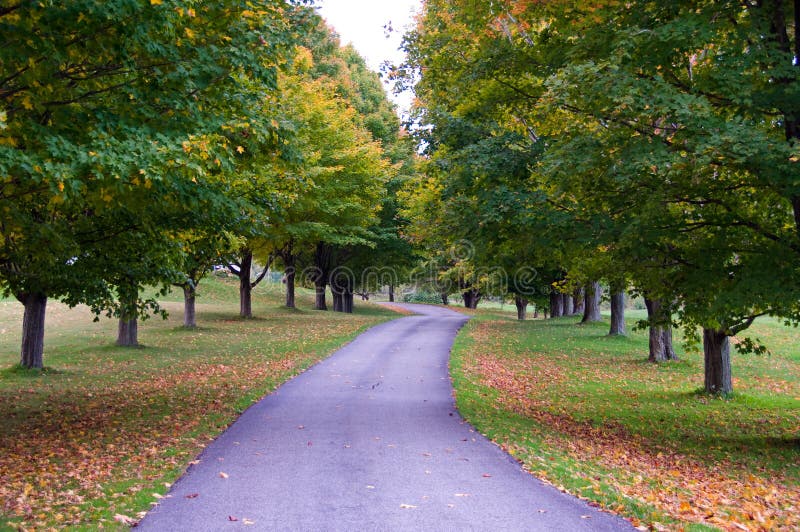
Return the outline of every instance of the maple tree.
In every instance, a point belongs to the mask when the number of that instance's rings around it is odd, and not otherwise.
[[[745,330],[758,316],[769,314],[798,320],[797,249],[798,142],[797,138],[800,38],[797,31],[800,14],[792,2],[626,2],[509,2],[480,3],[428,1],[417,28],[406,36],[410,62],[395,74],[403,84],[414,84],[421,105],[417,117],[433,150],[463,150],[466,144],[443,128],[443,119],[458,120],[479,113],[483,120],[545,145],[539,157],[530,159],[531,186],[545,195],[547,208],[536,205],[513,213],[519,217],[548,213],[551,235],[561,235],[567,247],[552,250],[552,260],[577,279],[598,265],[607,265],[582,282],[587,285],[598,273],[620,288],[619,272],[650,302],[651,360],[672,358],[670,326],[677,320],[689,331],[703,330],[707,392],[728,394],[732,389],[728,338]],[[761,350],[756,342],[745,338],[740,349]],[[538,240],[544,248],[551,238]]]
[[[89,248],[94,256],[109,256],[123,234],[136,234],[133,239],[162,238],[153,223],[179,199],[184,203],[222,202],[218,189],[207,185],[207,178],[220,168],[232,168],[237,153],[220,128],[250,119],[264,135],[275,129],[259,112],[264,94],[275,88],[276,68],[302,28],[292,23],[292,4],[278,0],[249,2],[234,0],[205,4],[176,5],[172,2],[115,0],[101,3],[86,1],[55,3],[17,2],[0,8],[0,23],[9,45],[0,50],[0,101],[3,109],[0,136],[0,221],[3,239],[0,255],[0,287],[25,305],[21,362],[25,367],[41,367],[45,308],[48,297],[93,303],[108,301],[111,279],[96,276],[100,269],[80,259]],[[124,306],[129,311],[142,306],[131,302],[139,297],[127,289]],[[205,155],[188,161],[186,150],[193,148]],[[115,213],[129,213],[120,220]],[[142,254],[149,246],[135,248]]]
[[[399,188],[389,182],[401,178],[397,170],[412,157],[408,139],[400,140],[399,121],[376,74],[368,69],[364,61],[351,46],[340,47],[338,38],[318,16],[313,15],[313,29],[305,40],[305,46],[298,48],[292,67],[283,72],[279,82],[284,96],[280,103],[283,120],[293,132],[290,143],[298,158],[284,169],[285,177],[302,184],[303,190],[290,202],[273,212],[264,241],[269,255],[280,260],[284,268],[287,307],[294,307],[294,295],[298,272],[302,273],[300,282],[312,282],[317,293],[316,309],[327,310],[326,289],[330,283],[334,298],[334,310],[351,311],[353,291],[365,270],[385,261],[388,255],[378,256],[378,250],[403,246],[394,222],[393,191]]]

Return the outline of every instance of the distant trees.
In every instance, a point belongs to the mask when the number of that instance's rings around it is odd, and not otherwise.
[[[326,292],[330,284],[334,311],[352,312],[354,293],[371,268],[401,266],[410,261],[410,247],[400,236],[396,191],[413,167],[414,157],[411,139],[401,134],[399,121],[376,74],[368,70],[363,59],[350,46],[341,47],[335,34],[317,17],[313,17],[314,27],[307,40],[308,46],[299,50],[292,69],[281,76],[283,120],[293,129],[292,148],[299,156],[296,163],[286,168],[286,176],[303,185],[303,190],[291,203],[274,212],[266,240],[268,250],[283,264],[287,306],[294,307],[294,289],[298,273],[305,273],[299,281],[312,283],[317,293],[316,309],[327,310]]]
[[[799,245],[800,137],[800,40],[796,39],[800,16],[795,2],[636,2],[520,2],[512,0],[488,3],[430,0],[417,27],[405,37],[410,60],[393,73],[400,84],[414,84],[419,102],[417,118],[430,158],[427,191],[435,191],[437,199],[429,202],[418,189],[414,197],[439,212],[442,199],[463,198],[437,215],[448,220],[434,226],[453,239],[481,234],[459,214],[477,204],[513,222],[520,230],[509,237],[537,250],[538,255],[527,263],[544,272],[555,266],[582,285],[589,302],[583,313],[591,318],[595,280],[606,279],[618,310],[623,289],[631,286],[648,301],[652,361],[674,358],[670,327],[677,322],[691,335],[702,330],[707,393],[729,393],[732,389],[728,338],[745,330],[759,315],[777,315],[796,322],[800,319]],[[488,170],[475,154],[476,137],[495,139],[517,135],[508,148],[524,155],[526,169],[515,178],[528,199],[520,204],[487,202],[485,198],[505,192],[517,166]],[[501,231],[491,231],[488,239],[496,244],[507,239]],[[759,349],[747,339],[743,346]]]

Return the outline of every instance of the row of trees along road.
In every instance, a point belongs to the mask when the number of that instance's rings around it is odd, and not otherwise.
[[[214,264],[229,263],[242,274],[241,315],[251,316],[250,291],[264,273],[251,278],[254,261],[266,266],[277,257],[288,267],[314,256],[312,250],[330,249],[340,262],[386,253],[399,242],[396,216],[384,217],[381,208],[413,166],[413,153],[376,78],[352,49],[343,49],[307,2],[276,0],[225,0],[207,3],[178,3],[167,0],[78,0],[71,2],[16,2],[0,6],[0,22],[4,43],[0,55],[0,287],[24,305],[21,365],[30,368],[42,368],[46,304],[53,297],[72,305],[87,304],[97,313],[119,318],[118,345],[137,345],[137,320],[162,311],[155,300],[142,296],[145,286],[180,287],[185,294],[185,325],[195,326],[194,302],[198,283]]]
[[[746,330],[758,316],[773,315],[797,323],[800,316],[800,4],[789,0],[699,2],[686,0],[666,2],[600,0],[591,2],[506,0],[487,2],[428,0],[416,28],[405,35],[409,61],[392,72],[401,87],[413,86],[419,101],[415,116],[427,150],[426,171],[408,187],[410,234],[420,242],[435,243],[427,248],[429,260],[454,261],[436,252],[466,238],[476,250],[459,269],[463,289],[480,291],[494,266],[535,268],[531,291],[509,279],[502,291],[548,304],[553,315],[572,311],[572,294],[584,290],[584,319],[590,320],[598,280],[611,288],[618,333],[624,291],[632,291],[645,297],[649,314],[651,360],[671,359],[671,326],[682,325],[690,337],[703,342],[706,392],[731,393],[730,338]],[[762,351],[764,347],[745,337],[738,346],[741,351]]]

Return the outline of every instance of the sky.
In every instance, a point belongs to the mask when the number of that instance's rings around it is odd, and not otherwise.
[[[398,50],[404,31],[412,22],[412,16],[421,7],[421,0],[315,0],[320,13],[336,31],[340,36],[342,44],[352,43],[373,70],[379,71],[381,64],[387,60],[398,62],[402,60],[403,54]],[[387,88],[391,98],[402,112],[408,109],[412,96],[408,94],[396,96]],[[388,37],[384,27],[391,23],[393,30]]]

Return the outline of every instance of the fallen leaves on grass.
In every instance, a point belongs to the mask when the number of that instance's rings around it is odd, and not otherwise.
[[[580,495],[588,496],[609,487],[626,497],[654,506],[673,518],[712,525],[727,529],[760,530],[792,527],[800,510],[800,485],[784,476],[783,471],[751,470],[732,459],[709,460],[672,449],[669,445],[651,441],[611,419],[602,422],[577,420],[573,416],[582,409],[576,406],[573,411],[556,400],[570,390],[577,405],[591,409],[591,401],[602,401],[602,395],[593,395],[582,404],[575,380],[590,383],[617,382],[621,378],[652,380],[654,391],[665,387],[659,379],[671,380],[672,375],[652,372],[650,367],[640,363],[639,374],[631,375],[637,368],[620,370],[619,361],[595,357],[585,360],[576,353],[569,355],[522,353],[501,344],[508,339],[510,327],[507,323],[485,321],[474,327],[470,335],[475,341],[463,362],[463,373],[473,382],[495,392],[483,396],[498,409],[509,411],[535,421],[542,429],[544,447],[564,451],[579,464],[598,464],[607,474],[596,474],[596,465],[574,467],[570,474],[581,478],[587,487]],[[529,469],[538,475],[557,481],[548,463],[552,458],[528,453],[522,435],[515,436],[512,430],[503,443],[507,451],[525,460]],[[782,390],[786,388],[782,380],[777,386]],[[762,380],[759,384],[774,390]],[[630,400],[634,401],[637,395],[630,393]]]
[[[0,514],[32,530],[54,527],[97,525],[103,514],[118,521],[127,514],[145,509],[146,503],[136,495],[162,486],[166,472],[180,471],[215,436],[238,416],[241,407],[236,405],[244,398],[258,397],[343,343],[361,327],[381,320],[368,316],[327,319],[316,314],[307,319],[294,315],[279,319],[224,322],[223,318],[213,322],[214,332],[199,330],[193,333],[169,331],[159,338],[167,347],[150,346],[131,359],[127,353],[110,352],[106,347],[87,349],[81,360],[61,374],[44,379],[0,381],[0,470],[4,481],[0,485]],[[181,351],[195,349],[195,343],[204,347],[200,354]],[[171,359],[169,365],[158,361],[162,357]]]

